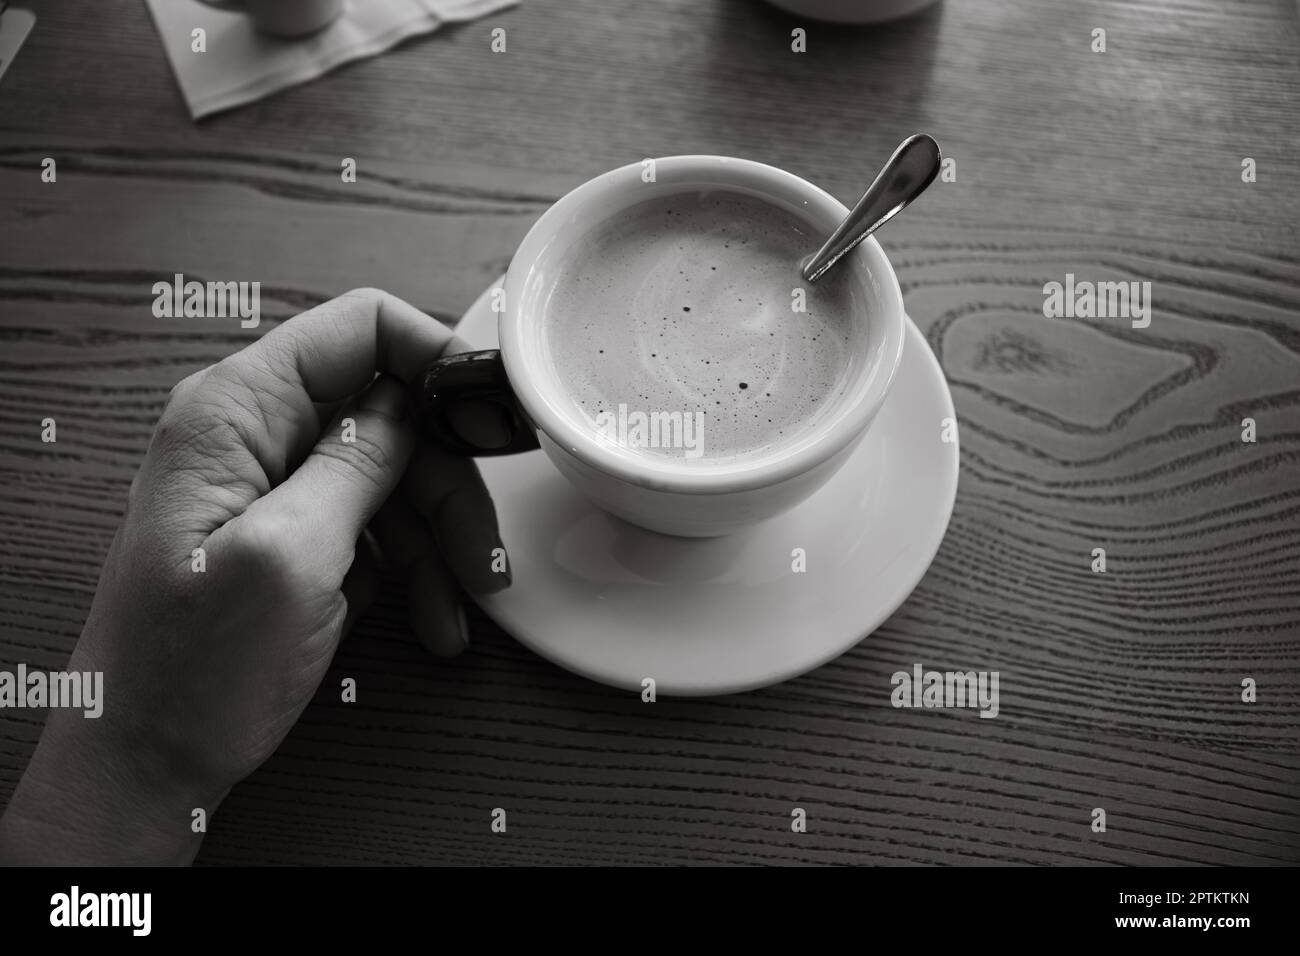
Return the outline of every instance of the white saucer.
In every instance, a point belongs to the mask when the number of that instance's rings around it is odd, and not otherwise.
[[[941,441],[942,419],[955,417],[951,395],[937,361],[910,318],[903,362],[886,403],[853,456],[825,486],[793,510],[731,536],[711,539],[681,539],[646,531],[608,515],[578,493],[540,451],[477,460],[497,510],[513,574],[512,588],[478,599],[483,611],[527,647],[560,666],[597,681],[640,692],[643,678],[654,678],[657,695],[715,695],[746,691],[796,677],[844,653],[885,621],[916,587],[937,551],[952,513],[958,478],[958,445]],[[477,349],[497,347],[496,319],[485,291],[457,326],[457,334]],[[806,553],[806,572],[792,571],[796,547]]]

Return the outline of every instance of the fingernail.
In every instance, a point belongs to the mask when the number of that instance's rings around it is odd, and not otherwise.
[[[457,605],[457,617],[461,641],[464,647],[468,649],[469,643],[469,629],[466,614],[463,605]]]
[[[511,586],[513,582],[513,578],[509,556],[504,547],[504,544],[498,536],[496,545],[504,556],[505,560],[504,570],[499,574],[505,580],[505,587]]]
[[[376,380],[362,397],[359,405],[360,409],[377,413],[396,421],[402,420],[405,416],[407,409],[406,389],[394,378],[387,376],[382,376]]]
[[[478,585],[480,589],[477,593],[488,594],[494,594],[509,588],[513,582],[513,577],[509,562],[509,557],[499,537],[496,537],[494,546],[486,556],[489,563],[489,573],[482,576]]]

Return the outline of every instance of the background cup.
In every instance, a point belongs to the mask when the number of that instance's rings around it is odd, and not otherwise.
[[[668,195],[714,190],[743,193],[787,210],[808,225],[810,253],[848,212],[844,205],[817,187],[783,170],[746,160],[700,155],[654,159],[654,181],[646,183],[641,161],[606,173],[562,196],[531,228],[510,262],[505,284],[505,307],[499,320],[500,352],[476,353],[473,359],[452,357],[434,362],[417,383],[428,435],[458,453],[498,454],[540,445],[563,475],[599,506],[642,527],[679,536],[722,535],[789,509],[822,485],[847,459],[882,405],[901,361],[906,324],[898,281],[880,245],[871,237],[845,256],[836,269],[848,271],[855,318],[862,332],[861,345],[850,358],[841,395],[806,431],[773,451],[724,462],[687,462],[626,448],[603,437],[576,407],[549,355],[542,322],[548,296],[574,244],[597,225],[638,203]],[[455,435],[447,414],[461,396],[497,402],[516,423],[516,434],[502,449],[469,449]],[[797,283],[797,263],[791,263],[792,282]]]
[[[932,5],[937,0],[765,0],[770,4],[790,13],[818,20],[854,24],[882,23],[912,15]]]
[[[200,0],[210,6],[221,9],[246,13],[259,31],[282,38],[294,38],[319,31],[337,19],[342,11],[345,0]]]

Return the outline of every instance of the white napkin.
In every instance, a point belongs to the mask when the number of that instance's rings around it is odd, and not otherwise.
[[[314,78],[341,64],[380,53],[411,36],[434,31],[444,23],[471,20],[513,5],[519,0],[348,0],[340,18],[318,33],[301,39],[281,40],[258,33],[247,15],[218,9],[195,0],[146,0],[193,120],[255,100]],[[206,53],[192,52],[192,30],[202,27],[206,33]]]

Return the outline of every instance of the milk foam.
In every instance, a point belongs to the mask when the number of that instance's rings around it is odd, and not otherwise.
[[[703,414],[703,463],[765,453],[797,438],[826,414],[843,391],[851,358],[865,336],[855,327],[853,293],[847,276],[832,271],[815,284],[803,282],[798,271],[800,261],[822,240],[801,219],[767,202],[738,193],[713,191],[656,198],[617,214],[579,240],[564,259],[545,308],[543,343],[562,385],[583,417],[593,424],[620,411]],[[644,453],[686,459],[681,448],[643,448]],[[794,289],[803,289],[805,312],[794,311]]]

